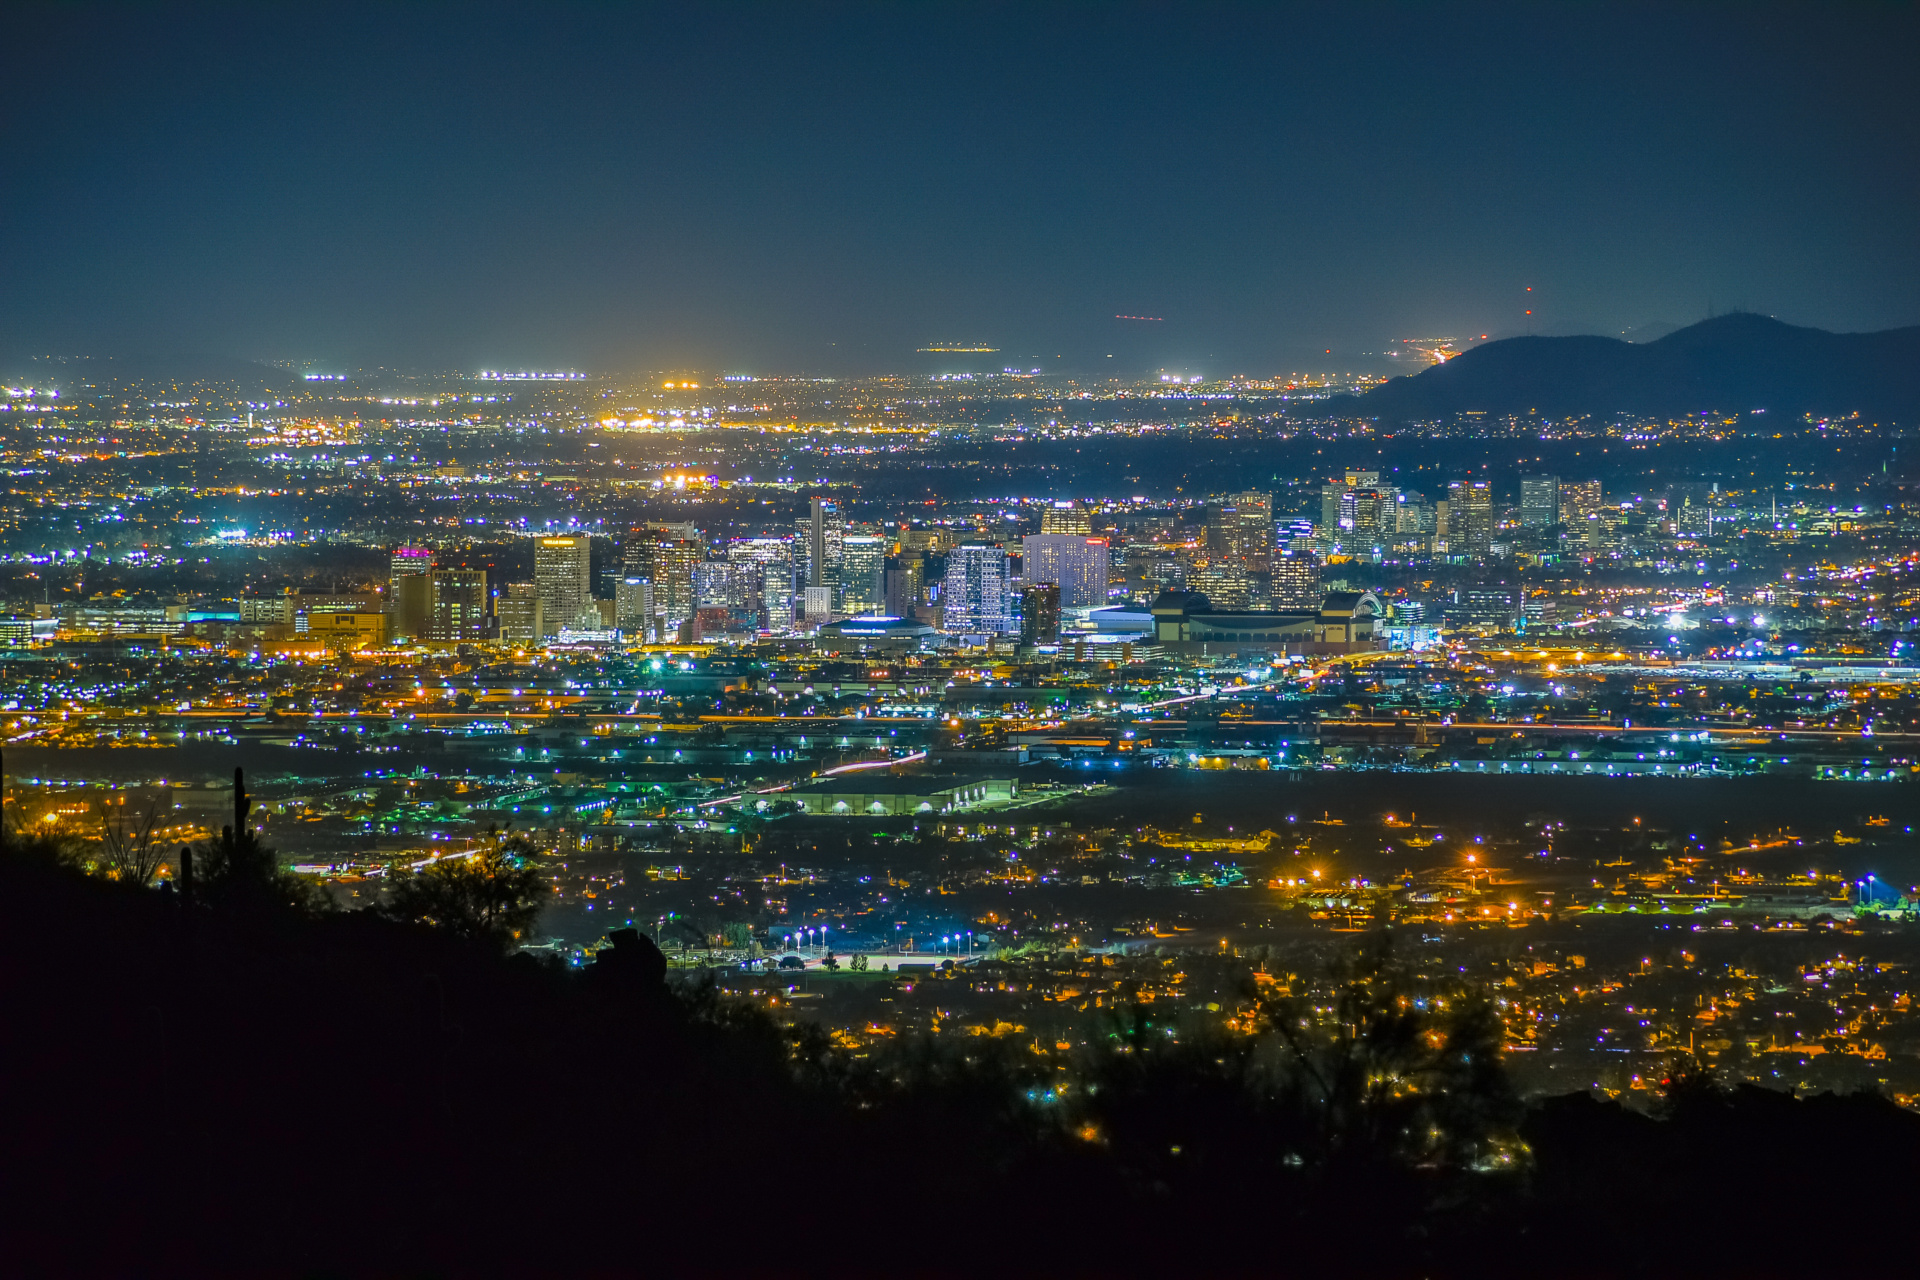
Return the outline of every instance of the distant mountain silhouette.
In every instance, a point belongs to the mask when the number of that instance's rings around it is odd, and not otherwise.
[[[1648,343],[1632,343],[1598,336],[1514,338],[1488,343],[1415,375],[1398,378],[1360,397],[1336,397],[1315,407],[1314,416],[1364,416],[1399,422],[1476,411],[1492,413],[1682,415],[1699,412],[1743,412],[1760,409],[1779,416],[1860,413],[1874,420],[1920,418],[1920,326],[1860,334],[1841,334],[1793,326],[1755,314],[1731,314],[1704,321]]]

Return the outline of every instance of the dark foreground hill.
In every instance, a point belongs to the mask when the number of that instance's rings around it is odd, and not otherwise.
[[[1691,1083],[1658,1121],[1580,1095],[1537,1105],[1520,1120],[1525,1170],[1492,1174],[1370,1159],[1366,1118],[1394,1115],[1392,1098],[1322,1129],[1321,1158],[1299,1162],[1300,1100],[1249,1087],[1264,1049],[1240,1041],[1182,1046],[1150,1021],[1116,1022],[1116,1046],[1076,1077],[1019,1046],[1001,1062],[937,1045],[909,1046],[861,1081],[818,1039],[790,1039],[763,1018],[665,987],[650,947],[574,972],[496,954],[365,915],[184,908],[169,894],[127,888],[0,853],[0,1026],[0,1155],[7,1172],[0,1231],[12,1275],[1141,1274],[1637,1275],[1828,1272],[1839,1255],[1878,1260],[1876,1227],[1900,1221],[1920,1184],[1920,1118],[1873,1097],[1805,1099]],[[1048,1108],[1078,1106],[1083,1119],[1052,1126]]]
[[[1642,345],[1599,336],[1511,338],[1476,347],[1416,375],[1398,378],[1360,397],[1335,397],[1312,410],[1330,416],[1368,416],[1396,422],[1475,412],[1493,414],[1681,416],[1697,413],[1748,413],[1758,409],[1786,419],[1807,413],[1833,417],[1857,412],[1875,422],[1920,420],[1920,326],[1862,334],[1841,334],[1792,326],[1759,315],[1735,314],[1710,319]]]

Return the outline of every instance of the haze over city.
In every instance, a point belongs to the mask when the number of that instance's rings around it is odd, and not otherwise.
[[[212,355],[422,368],[573,367],[601,373],[689,367],[748,373],[870,373],[934,367],[915,348],[965,342],[1085,374],[1179,365],[1212,375],[1276,373],[1328,351],[1354,361],[1408,337],[1620,332],[1742,308],[1833,331],[1915,324],[1920,252],[1908,230],[1920,198],[1920,92],[1908,70],[1916,20],[1910,5],[1857,7],[1844,18],[1803,6],[894,6],[848,6],[22,6],[12,17],[21,60],[0,90],[14,180],[0,256],[12,300],[0,322],[0,355]]]

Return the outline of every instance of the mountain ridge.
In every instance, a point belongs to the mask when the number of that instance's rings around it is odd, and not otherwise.
[[[1696,413],[1859,414],[1872,418],[1920,418],[1920,325],[1868,333],[1838,333],[1792,325],[1748,312],[1708,319],[1643,344],[1597,335],[1509,338],[1472,349],[1420,373],[1397,378],[1361,396],[1336,396],[1307,411],[1312,416],[1359,416],[1401,421],[1472,412],[1558,416],[1621,413],[1642,416],[1683,416]]]

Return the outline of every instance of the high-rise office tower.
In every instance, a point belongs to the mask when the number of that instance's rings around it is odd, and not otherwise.
[[[1601,481],[1596,480],[1564,483],[1560,486],[1559,506],[1562,520],[1571,525],[1584,521],[1598,513],[1604,504]]]
[[[1376,488],[1352,489],[1342,496],[1339,523],[1341,545],[1351,548],[1370,547],[1381,542],[1394,531],[1397,516],[1394,512],[1392,499]],[[1387,518],[1383,521],[1383,509]]]
[[[1228,611],[1248,608],[1253,585],[1245,568],[1239,561],[1230,558],[1196,562],[1187,572],[1187,590],[1203,593],[1214,610]]]
[[[844,537],[840,575],[841,611],[849,616],[870,616],[883,612],[885,607],[884,568],[890,541],[880,536],[850,534]]]
[[[390,552],[390,580],[426,573],[433,569],[435,562],[434,552],[430,549],[415,547],[399,547]]]
[[[1321,600],[1319,563],[1310,553],[1290,553],[1277,555],[1272,563],[1271,592],[1273,607],[1280,612],[1318,610]]]
[[[1077,502],[1057,502],[1042,510],[1040,532],[1044,535],[1071,535],[1090,536],[1092,532],[1091,512]]]
[[[391,552],[388,605],[388,638],[394,640],[420,640],[428,637],[430,607],[430,587],[428,577],[434,566],[434,554],[429,548],[401,547]]]
[[[1331,538],[1335,536],[1340,527],[1342,501],[1348,491],[1347,486],[1339,483],[1322,484],[1320,491],[1320,510],[1319,531],[1321,536]]]
[[[775,563],[792,564],[794,547],[791,540],[782,538],[764,538],[737,539],[728,543],[725,549],[725,557],[729,562],[764,564]]]
[[[1473,559],[1484,559],[1489,553],[1492,531],[1491,486],[1487,481],[1460,481],[1450,483],[1448,505],[1449,551],[1454,554],[1463,554]]]
[[[1269,569],[1274,545],[1274,528],[1271,492],[1247,491],[1232,495],[1234,515],[1228,526],[1227,539],[1230,553],[1240,558],[1251,573],[1266,573]]]
[[[557,636],[562,630],[597,629],[599,621],[591,593],[591,546],[589,537],[582,535],[541,537],[535,540],[535,583],[541,607],[543,638]]]
[[[1520,509],[1522,525],[1531,528],[1546,528],[1560,523],[1560,484],[1557,477],[1549,475],[1522,476]]]
[[[1007,554],[997,546],[961,545],[949,551],[941,592],[945,630],[965,634],[1003,634],[1017,630],[1013,620]]]
[[[725,559],[736,562],[750,561],[757,563],[776,561],[792,562],[794,546],[789,539],[769,537],[735,539],[728,542],[725,549]]]
[[[624,576],[615,584],[615,627],[625,635],[650,640],[655,638],[653,596],[653,585],[649,579],[641,576]]]
[[[1393,527],[1393,532],[1398,535],[1426,535],[1435,533],[1436,507],[1426,502],[1424,496],[1417,492],[1403,490],[1396,493]]]
[[[1204,529],[1202,543],[1205,556],[1217,558],[1230,554],[1235,511],[1230,499],[1216,498],[1208,501],[1204,509]]]
[[[913,608],[925,602],[925,584],[924,575],[926,560],[919,555],[910,555],[900,559],[889,561],[885,573],[885,612],[891,616],[904,618],[913,616]]]
[[[536,583],[511,583],[495,601],[495,614],[498,626],[499,639],[504,643],[522,646],[537,645],[544,635],[542,611]]]
[[[1108,539],[1079,536],[1042,534],[1026,536],[1022,541],[1023,577],[1026,582],[1057,584],[1060,588],[1060,606],[1064,608],[1096,607],[1106,604],[1110,562]]]
[[[790,631],[793,625],[794,545],[790,540],[775,538],[738,539],[728,544],[725,555],[732,563],[755,565],[758,575],[754,612],[760,629],[777,632]]]
[[[696,611],[723,611],[728,626],[759,628],[764,567],[749,559],[723,561],[707,561],[693,565],[694,592]]]
[[[677,539],[659,544],[655,547],[654,602],[656,612],[664,613],[669,623],[675,625],[693,617],[698,606],[694,585],[694,568],[705,560],[704,547],[698,542]]]
[[[1025,645],[1054,644],[1058,639],[1061,603],[1060,587],[1056,584],[1030,582],[1019,589],[1020,621],[1020,643]]]
[[[1322,484],[1320,491],[1320,536],[1338,542],[1343,531],[1350,536],[1353,529],[1352,523],[1343,523],[1343,517],[1351,518],[1351,503],[1347,500],[1356,491],[1363,490],[1381,492],[1379,472],[1375,470],[1346,470],[1341,482]]]
[[[809,518],[795,522],[790,542],[797,590],[804,589],[812,580],[812,523]]]
[[[680,536],[689,526],[650,526],[630,536],[623,550],[623,577],[644,579],[652,584],[652,606],[655,613],[664,613],[669,623],[675,625],[692,617],[697,605],[693,567],[705,561],[705,548],[699,540]]]
[[[468,643],[485,639],[488,628],[488,580],[485,570],[437,569],[428,573],[429,592],[427,636],[432,641],[444,643]]]
[[[768,561],[761,565],[761,625],[765,630],[775,633],[791,632],[795,625],[795,574],[791,560],[784,560]]]
[[[810,522],[808,526],[807,586],[837,588],[844,551],[845,524],[836,503],[816,496],[812,500]]]

